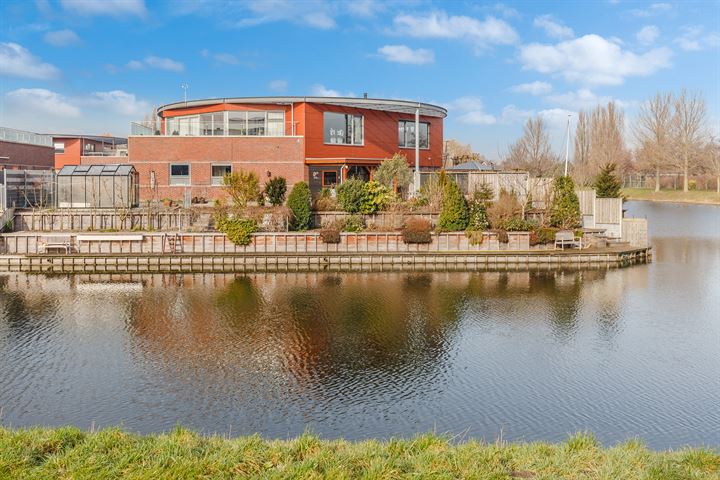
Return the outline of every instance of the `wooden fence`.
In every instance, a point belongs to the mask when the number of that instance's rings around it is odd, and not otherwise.
[[[183,211],[169,211],[147,212],[136,210],[123,211],[109,210],[94,210],[65,209],[49,211],[45,210],[36,212],[15,212],[14,231],[95,231],[108,229],[129,231],[134,230],[178,230],[190,228],[194,214]]]

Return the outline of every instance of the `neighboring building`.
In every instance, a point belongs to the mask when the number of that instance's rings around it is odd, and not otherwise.
[[[59,169],[66,165],[79,165],[82,163],[93,163],[92,158],[87,162],[82,162],[81,157],[118,157],[127,156],[127,139],[118,137],[106,136],[67,135],[59,134],[52,134],[52,141],[54,148],[54,168]],[[114,162],[117,163],[127,163],[125,162]]]
[[[54,165],[54,152],[52,142],[52,137],[35,133],[2,127],[0,127],[0,169],[52,169]]]
[[[488,171],[494,171],[498,170],[493,162],[487,161],[479,161],[475,160],[448,167],[446,170],[449,172],[470,172],[477,171],[475,172]]]
[[[168,198],[179,199],[186,195],[211,199],[223,196],[221,189],[223,174],[241,169],[256,172],[262,183],[271,177],[281,176],[287,179],[289,186],[299,181],[308,181],[313,191],[336,185],[351,176],[370,178],[373,170],[381,161],[399,152],[407,157],[409,165],[415,167],[415,144],[416,112],[419,116],[419,141],[418,158],[421,169],[431,170],[442,167],[443,121],[447,113],[444,108],[417,102],[359,98],[292,97],[259,97],[187,101],[165,105],[158,109],[158,118],[148,125],[134,124],[128,145],[129,158],[105,157],[82,157],[82,164],[113,163],[130,163],[138,170],[141,200]]]

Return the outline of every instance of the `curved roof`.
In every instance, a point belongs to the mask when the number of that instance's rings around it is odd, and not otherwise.
[[[194,100],[183,102],[177,102],[160,106],[157,111],[159,115],[166,110],[213,105],[224,103],[235,104],[288,104],[296,102],[314,103],[339,106],[397,112],[411,114],[415,114],[416,108],[420,107],[420,114],[424,116],[431,116],[445,118],[448,111],[442,107],[425,103],[402,100],[362,98],[338,97],[235,97],[233,98],[221,98]]]

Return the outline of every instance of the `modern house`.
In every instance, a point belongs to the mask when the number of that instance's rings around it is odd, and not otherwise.
[[[123,138],[101,135],[100,136],[52,134],[52,140],[54,148],[54,166],[58,170],[67,165],[79,165],[82,163],[92,163],[92,157],[118,157],[127,156],[127,139]],[[81,157],[91,157],[88,161],[83,162]],[[127,163],[125,162],[115,162],[118,163]]]
[[[442,167],[443,143],[443,120],[447,113],[443,107],[411,101],[362,98],[310,97],[255,97],[195,100],[164,105],[158,109],[158,118],[149,123],[134,123],[128,142],[128,158],[82,156],[81,164],[115,163],[130,163],[138,170],[141,200],[168,198],[179,199],[186,195],[211,199],[223,196],[221,187],[224,174],[242,169],[255,172],[263,184],[269,177],[284,176],[290,185],[303,180],[308,182],[314,192],[335,185],[352,176],[370,179],[374,168],[384,159],[399,153],[405,155],[411,167],[426,170]]]

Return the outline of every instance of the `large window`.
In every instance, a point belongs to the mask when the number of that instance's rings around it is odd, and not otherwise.
[[[64,154],[65,150],[65,146],[64,142],[58,142],[54,143],[54,149],[56,154]]]
[[[399,141],[399,147],[404,148],[415,148],[415,143],[416,139],[415,134],[415,121],[407,121],[401,120],[398,125]],[[419,125],[419,148],[429,148],[429,123],[420,122]]]
[[[189,186],[191,184],[190,169],[190,164],[170,164],[170,172],[169,185],[185,185]]]
[[[223,179],[226,174],[230,174],[232,171],[231,165],[211,165],[211,185],[216,186],[223,186]]]
[[[284,111],[229,111],[227,112],[219,112],[188,116],[174,117],[166,119],[166,135],[197,136],[284,136]]]
[[[329,112],[324,112],[324,143],[329,144],[356,145],[363,145],[364,140],[363,129],[363,115],[358,115],[344,114]]]

